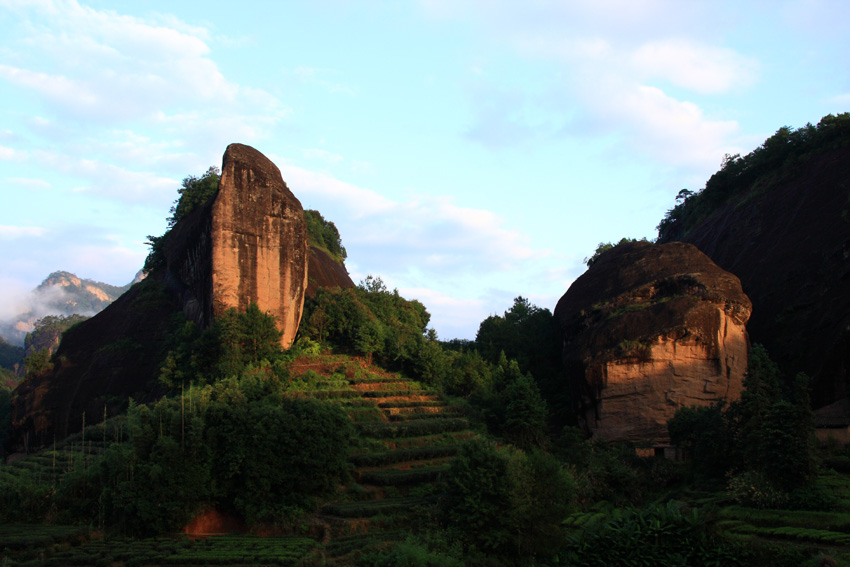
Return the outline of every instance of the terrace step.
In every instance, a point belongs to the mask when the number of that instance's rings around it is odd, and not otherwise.
[[[456,456],[459,450],[459,445],[447,445],[427,446],[389,451],[382,453],[372,453],[353,455],[348,458],[349,462],[359,467],[376,467],[417,460],[425,460]]]
[[[396,380],[392,381],[368,382],[360,382],[352,383],[351,386],[355,389],[362,392],[371,391],[416,391],[420,392],[424,390],[403,380]]]
[[[462,417],[463,414],[458,409],[449,409],[441,408],[437,411],[429,412],[421,412],[393,413],[386,414],[387,419],[390,421],[399,422],[423,419],[431,419],[455,417]]]
[[[385,468],[377,470],[366,470],[358,473],[358,481],[379,486],[399,486],[421,484],[436,481],[449,470],[449,464],[444,462],[430,466],[426,466],[410,468]]]
[[[418,419],[396,422],[369,422],[356,424],[362,435],[380,439],[429,436],[441,433],[457,432],[469,428],[469,422],[466,418],[446,417],[441,416],[433,419]]]
[[[341,518],[362,518],[385,514],[409,511],[412,506],[423,504],[424,500],[419,497],[400,497],[398,498],[388,498],[377,500],[373,500],[350,502],[341,502],[329,504],[322,508],[322,513]]]

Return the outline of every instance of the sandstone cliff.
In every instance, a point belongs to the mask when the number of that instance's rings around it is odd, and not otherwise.
[[[554,315],[563,335],[563,358],[571,392],[581,426],[592,436],[613,441],[645,442],[658,445],[669,442],[666,423],[682,406],[705,406],[722,399],[729,401],[739,398],[747,362],[748,337],[745,327],[752,308],[736,277],[719,268],[693,246],[680,243],[661,245],[639,242],[620,245],[602,255],[570,288],[557,304]]]
[[[233,143],[224,154],[220,186],[216,196],[181,219],[163,239],[163,262],[147,277],[97,315],[71,329],[64,336],[49,371],[26,379],[15,391],[12,412],[16,448],[42,445],[80,430],[84,411],[90,424],[101,420],[105,410],[111,416],[125,408],[129,396],[140,402],[154,400],[162,393],[156,380],[159,369],[183,323],[175,315],[181,311],[203,328],[208,326],[217,315],[232,307],[243,310],[252,302],[277,318],[284,348],[292,343],[300,320],[306,288],[308,258],[306,228],[301,204],[287,188],[277,167],[256,149]]]
[[[232,307],[244,311],[250,303],[256,303],[261,311],[273,314],[283,335],[282,343],[285,348],[291,345],[300,321],[307,281],[308,256],[306,226],[301,204],[285,184],[277,167],[256,149],[240,144],[230,144],[224,155],[218,193],[212,201],[194,211],[174,226],[166,241],[166,265],[170,283],[181,298],[184,314],[204,328],[214,317]]]
[[[40,375],[27,377],[14,391],[12,407],[13,443],[17,450],[45,445],[81,430],[83,413],[87,414],[87,424],[101,420],[105,409],[111,416],[126,408],[129,396],[140,402],[150,401],[162,394],[155,382],[156,373],[180,325],[174,325],[174,314],[179,311],[179,302],[168,292],[159,275],[136,285],[97,315],[66,331],[52,361],[53,368]]]
[[[324,287],[332,287],[351,288],[356,286],[351,279],[343,263],[335,260],[325,251],[315,246],[311,245],[308,266],[308,282],[306,290],[305,297],[309,299],[314,297],[319,288]]]
[[[764,344],[771,356],[791,376],[802,370],[813,378],[812,402],[815,407],[822,407],[847,396],[848,372],[850,368],[850,147],[812,152],[788,166],[772,170],[750,184],[739,188],[736,196],[720,206],[685,233],[661,234],[661,241],[678,240],[694,244],[722,268],[736,274],[753,304],[753,315],[747,327],[753,342]]]

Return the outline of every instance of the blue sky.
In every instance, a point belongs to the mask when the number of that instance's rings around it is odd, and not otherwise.
[[[9,315],[23,294],[57,268],[112,284],[128,283],[144,262],[147,234],[160,235],[181,179],[219,164],[227,143],[251,144],[273,160],[304,207],[318,209],[338,226],[349,255],[347,266],[355,282],[372,273],[428,307],[440,338],[473,338],[481,319],[508,309],[518,294],[549,310],[584,268],[583,261],[601,241],[655,236],[655,227],[681,188],[700,189],[728,153],[748,153],[781,126],[800,127],[827,114],[850,111],[850,4],[843,0],[621,0],[531,1],[475,0],[255,2],[0,0],[0,251],[0,318]]]

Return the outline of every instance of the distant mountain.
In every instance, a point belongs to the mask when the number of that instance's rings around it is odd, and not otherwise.
[[[9,320],[0,321],[0,336],[13,345],[23,345],[27,334],[33,330],[36,322],[45,316],[95,315],[115,300],[130,287],[130,283],[123,286],[116,286],[89,279],[80,278],[70,272],[58,271],[52,273],[37,286],[22,304],[17,307],[18,315]],[[137,275],[134,282],[141,276]]]

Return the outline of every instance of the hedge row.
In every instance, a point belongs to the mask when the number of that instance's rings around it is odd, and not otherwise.
[[[367,467],[371,467],[382,466],[401,462],[430,459],[453,456],[457,454],[460,445],[449,445],[426,446],[387,452],[355,455],[350,456],[348,461],[356,466]]]
[[[465,418],[442,418],[438,419],[413,420],[405,422],[378,422],[357,424],[362,435],[384,439],[406,437],[413,437],[440,433],[462,431],[470,425]]]

